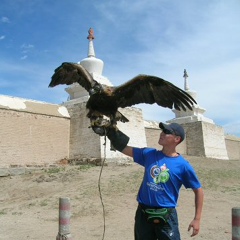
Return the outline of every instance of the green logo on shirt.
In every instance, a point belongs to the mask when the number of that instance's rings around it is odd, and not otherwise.
[[[160,173],[156,178],[155,182],[158,184],[159,183],[166,183],[169,179],[170,176],[169,175],[168,170],[167,170],[160,172]]]
[[[163,164],[160,168],[157,166],[156,165],[152,167],[151,172],[151,176],[152,176],[155,183],[157,184],[161,183],[165,183],[169,180],[170,176],[169,174],[169,170],[166,166],[166,164]]]

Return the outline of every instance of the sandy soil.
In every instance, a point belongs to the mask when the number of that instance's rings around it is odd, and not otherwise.
[[[98,182],[101,166],[65,166],[60,168],[53,168],[24,175],[0,178],[1,191],[0,196],[0,239],[9,240],[38,240],[42,239],[46,240],[55,239],[58,233],[58,207],[59,197],[69,197],[71,201],[71,232],[74,239],[85,240],[102,239],[104,227],[103,210],[99,195]],[[213,160],[201,158],[187,157],[195,168],[202,182],[205,194],[205,200],[200,234],[192,239],[187,229],[193,217],[194,209],[194,196],[191,190],[182,189],[179,201],[178,212],[182,239],[221,240],[231,240],[231,207],[240,207],[240,161]],[[120,166],[114,165],[104,166],[101,178],[101,190],[103,201],[106,224],[104,240],[133,239],[133,233],[134,217],[137,204],[135,199],[142,176],[142,167],[133,163],[127,166]]]

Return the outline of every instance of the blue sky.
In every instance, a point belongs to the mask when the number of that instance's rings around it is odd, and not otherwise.
[[[150,0],[116,0],[10,0],[0,0],[0,94],[20,97],[53,103],[61,103],[67,100],[68,95],[64,90],[64,86],[49,89],[48,85],[55,68],[65,61],[78,62],[87,56],[88,46],[87,34],[90,27],[94,28],[95,36],[94,45],[96,57],[102,59],[105,63],[103,74],[115,85],[119,85],[139,74],[146,74],[155,75],[172,82],[180,88],[184,88],[183,70],[187,69],[190,89],[196,91],[198,104],[206,110],[205,116],[213,120],[216,124],[224,127],[227,133],[240,136],[240,24],[240,0]],[[150,120],[164,121],[174,118],[174,114],[171,110],[152,105],[142,106],[144,113],[144,118]]]

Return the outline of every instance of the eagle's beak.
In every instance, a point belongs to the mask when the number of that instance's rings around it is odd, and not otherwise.
[[[89,91],[89,94],[92,95],[96,93],[95,89],[93,88],[92,87]]]

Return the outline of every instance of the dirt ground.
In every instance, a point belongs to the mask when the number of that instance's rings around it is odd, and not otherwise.
[[[101,166],[66,166],[59,168],[51,168],[47,170],[35,171],[30,174],[0,178],[0,184],[1,188],[0,197],[0,239],[9,240],[43,240],[56,239],[58,231],[58,209],[59,197],[69,197],[71,201],[71,233],[74,240],[87,240],[102,239],[104,227],[103,210],[99,194],[98,183]],[[205,196],[204,206],[200,232],[198,236],[191,238],[187,228],[194,215],[194,196],[191,190],[182,188],[179,201],[178,212],[182,239],[221,240],[231,240],[231,208],[240,206],[240,161],[230,161],[191,157],[186,157],[195,168],[203,185]],[[133,239],[133,233],[134,217],[137,204],[135,199],[141,181],[143,169],[134,163],[126,166],[108,165],[103,168],[100,184],[103,201],[106,224],[104,240],[119,240]]]

